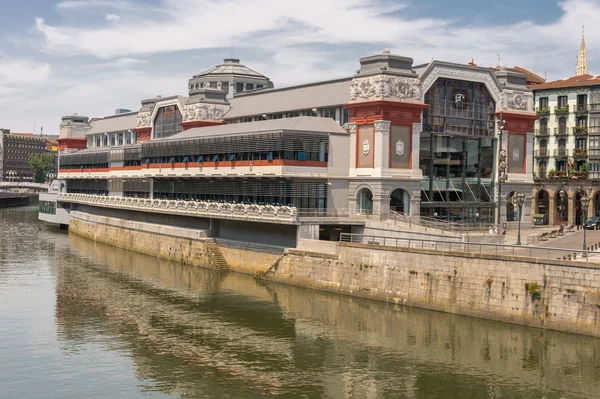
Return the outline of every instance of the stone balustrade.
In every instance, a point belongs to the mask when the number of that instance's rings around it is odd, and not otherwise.
[[[61,201],[110,208],[124,209],[145,212],[172,214],[215,218],[220,219],[251,220],[263,222],[273,222],[283,224],[297,223],[297,211],[296,207],[266,205],[222,203],[203,201],[192,201],[140,198],[69,193],[60,193],[57,200]]]

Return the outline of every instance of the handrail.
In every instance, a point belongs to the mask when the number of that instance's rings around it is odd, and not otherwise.
[[[600,252],[596,252],[591,250],[580,250],[565,248],[558,248],[501,244],[470,242],[458,242],[450,240],[439,240],[408,238],[401,238],[359,234],[353,233],[340,233],[340,242],[356,243],[377,246],[381,246],[424,249],[464,253],[491,254],[499,255],[499,254],[538,259],[576,260],[579,258],[589,264],[590,255],[600,255]],[[524,255],[519,254],[518,252],[524,253]],[[600,256],[597,262],[600,263]]]

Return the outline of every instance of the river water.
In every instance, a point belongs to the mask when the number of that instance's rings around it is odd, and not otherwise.
[[[45,227],[37,221],[36,208],[0,209],[0,398],[247,398],[270,397],[299,398],[464,398],[600,398],[600,339],[560,333],[391,305],[282,285],[258,283],[250,277],[233,273],[225,274],[164,261],[99,244]]]

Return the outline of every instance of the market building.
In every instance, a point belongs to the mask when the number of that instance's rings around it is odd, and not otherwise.
[[[76,115],[63,116],[59,144],[62,148],[59,176],[64,203],[72,195],[175,200],[225,204],[282,207],[290,208],[298,226],[303,216],[375,214],[384,216],[394,212],[461,222],[493,223],[506,220],[506,198],[516,191],[527,194],[522,218],[529,221],[533,173],[534,101],[529,85],[531,75],[511,69],[482,67],[437,61],[415,66],[409,57],[393,55],[386,49],[383,53],[360,59],[360,70],[351,77],[276,89],[268,78],[231,59],[188,80],[188,95],[143,99],[140,110],[94,119]],[[506,179],[499,193],[499,152],[506,153]]]

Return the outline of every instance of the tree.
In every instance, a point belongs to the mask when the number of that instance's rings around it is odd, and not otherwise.
[[[53,169],[54,158],[51,154],[45,153],[40,153],[38,154],[31,154],[29,157],[29,166],[33,169],[34,173],[34,181],[37,183],[45,183],[47,173]]]

